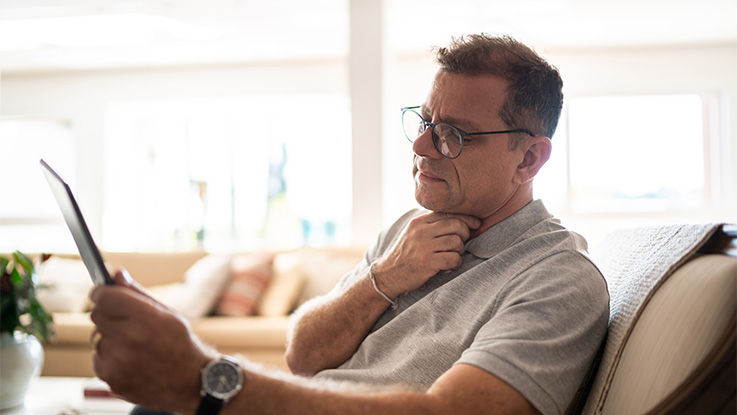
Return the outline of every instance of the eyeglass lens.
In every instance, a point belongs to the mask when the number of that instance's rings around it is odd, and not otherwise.
[[[433,126],[432,136],[434,145],[437,150],[446,157],[451,158],[455,158],[460,154],[462,142],[462,137],[459,131],[455,128],[448,124],[443,123],[439,123]],[[402,123],[403,131],[406,137],[410,142],[414,142],[427,128],[427,124],[420,114],[412,110],[405,110],[402,115]]]

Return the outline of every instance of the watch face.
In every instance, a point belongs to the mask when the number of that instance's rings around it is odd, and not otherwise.
[[[237,393],[240,389],[242,381],[242,374],[240,368],[235,364],[221,360],[216,362],[204,372],[203,381],[204,389],[211,395],[217,398],[224,399],[228,399]]]

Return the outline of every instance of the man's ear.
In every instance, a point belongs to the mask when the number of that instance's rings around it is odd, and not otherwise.
[[[550,156],[552,148],[551,141],[548,137],[542,136],[533,136],[521,145],[521,150],[524,151],[523,159],[517,167],[514,179],[516,183],[521,184],[530,181],[538,172],[542,166],[546,163]]]

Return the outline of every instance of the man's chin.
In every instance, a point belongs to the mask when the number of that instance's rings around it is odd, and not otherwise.
[[[419,194],[416,191],[415,196],[417,203],[425,209],[436,212],[447,212],[449,207],[445,201],[439,200],[434,198]]]
[[[415,198],[418,204],[425,209],[438,213],[457,214],[475,216],[474,214],[465,210],[458,206],[454,206],[449,203],[447,199],[434,198],[427,195],[419,194],[416,191]]]

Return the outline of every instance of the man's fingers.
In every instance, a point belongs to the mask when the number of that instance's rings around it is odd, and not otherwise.
[[[475,217],[467,215],[451,215],[451,217],[458,219],[459,219],[465,223],[468,228],[473,230],[478,229],[481,225],[481,220]]]
[[[468,215],[451,213],[433,212],[427,216],[428,223],[432,223],[450,219],[457,219],[463,221],[466,225],[468,227],[472,229],[476,229],[481,226],[481,220],[476,217]]]
[[[93,355],[93,369],[98,378],[109,383],[109,380],[116,375],[120,375],[119,371],[121,367],[126,367],[126,364],[131,362],[125,362],[125,357],[120,355],[118,345],[108,338],[103,337],[99,342],[97,349]]]
[[[146,310],[150,310],[154,306],[150,299],[126,287],[120,286],[97,286],[91,291],[90,298],[96,305],[93,309],[93,313],[111,319],[145,317]]]
[[[147,290],[131,277],[127,270],[123,269],[116,271],[113,277],[115,284],[129,288],[143,296],[151,300],[152,302],[165,308],[168,308],[155,299],[151,295]]]
[[[465,250],[465,246],[464,241],[460,235],[454,234],[449,235],[445,235],[435,238],[434,243],[435,247],[434,252],[456,252],[462,255]]]
[[[462,262],[462,257],[459,253],[455,252],[439,252],[434,255],[433,260],[438,269],[442,270],[446,270],[455,269],[461,266]]]
[[[412,221],[420,222],[425,223],[433,223],[449,219],[456,218],[463,221],[468,227],[472,229],[476,229],[481,226],[481,220],[475,216],[460,214],[453,213],[435,212],[429,212],[415,217]]]
[[[472,230],[467,226],[466,222],[456,218],[450,218],[442,221],[437,221],[427,226],[429,230],[436,238],[448,235],[458,235],[463,241],[467,241],[469,238]]]
[[[130,330],[130,322],[128,319],[112,317],[100,312],[98,307],[91,312],[90,318],[96,327],[96,332],[103,338],[109,339],[111,336],[117,340],[120,336],[125,339],[129,335],[128,331]],[[145,324],[147,320],[143,320],[140,324]],[[102,341],[99,339],[97,345]]]

